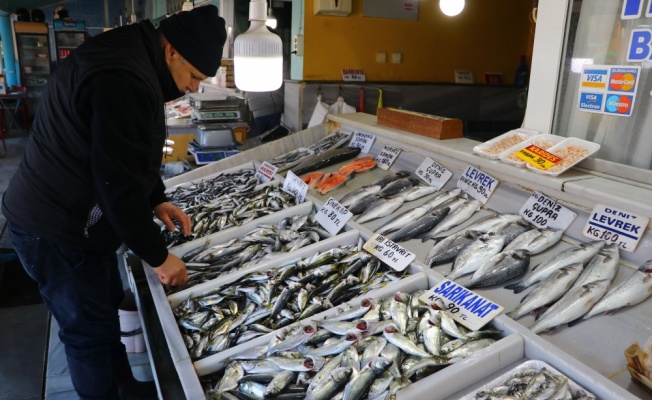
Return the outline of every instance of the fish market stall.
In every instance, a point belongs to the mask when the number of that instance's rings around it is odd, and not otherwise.
[[[358,306],[365,296],[375,300],[427,290],[441,284],[469,290],[503,309],[489,325],[501,332],[489,346],[464,359],[427,366],[434,370],[396,391],[397,398],[460,398],[482,388],[526,362],[546,364],[598,398],[644,398],[648,393],[629,379],[623,352],[632,342],[645,342],[652,333],[652,302],[648,299],[608,315],[601,313],[579,322],[588,309],[567,315],[552,307],[535,334],[533,310],[539,308],[531,297],[532,305],[516,310],[527,293],[553,291],[552,278],[528,279],[534,266],[552,264],[554,257],[572,261],[563,265],[567,288],[555,293],[573,292],[571,279],[594,264],[607,267],[611,275],[596,280],[588,271],[581,280],[603,281],[591,286],[592,306],[608,291],[631,279],[649,259],[651,238],[649,227],[642,226],[637,243],[626,251],[608,239],[583,235],[598,203],[639,216],[652,216],[652,191],[575,168],[555,174],[541,174],[473,151],[480,144],[468,139],[437,140],[378,125],[375,116],[359,113],[329,116],[326,123],[164,181],[169,188],[189,186],[250,163],[255,167],[276,159],[292,165],[279,172],[271,185],[282,186],[295,169],[307,185],[306,202],[273,212],[269,215],[176,245],[170,250],[190,263],[189,269],[219,268],[217,276],[202,275],[194,286],[172,290],[162,286],[149,266],[142,266],[140,278],[131,278],[148,319],[158,319],[161,333],[149,339],[151,348],[159,349],[168,359],[157,364],[158,374],[172,374],[174,379],[157,378],[162,392],[180,390],[186,398],[206,398],[206,387],[231,387],[233,380],[223,380],[226,372],[240,374],[240,368],[229,363],[269,344],[280,332],[306,332],[297,327],[323,327],[340,313]],[[337,282],[355,289],[331,307],[301,318],[306,303],[292,315],[280,305],[267,326],[255,326],[262,332],[238,331],[238,335],[252,335],[239,343],[216,343],[211,355],[192,354],[198,344],[183,338],[197,328],[199,319],[179,319],[178,307],[203,293],[223,296],[236,289],[232,310],[252,315],[257,310],[253,287],[263,287],[267,279],[299,265],[313,265],[308,259],[341,245],[358,247],[388,237],[393,249],[413,256],[404,273],[386,269],[387,283],[363,291],[356,281],[365,279],[357,272]],[[313,214],[335,200],[354,214],[335,236],[304,233],[305,247],[249,263],[249,253],[218,261],[216,250],[241,251],[237,241],[264,225],[267,230],[280,223],[285,228],[292,217]],[[329,163],[306,150],[299,161],[293,156],[323,140],[334,143]],[[532,203],[539,209],[535,214],[559,222],[546,230],[523,217]],[[308,274],[291,278],[276,289],[277,295],[287,290],[293,305],[299,292],[298,280],[309,279]],[[355,155],[338,156],[351,150],[334,152],[354,142],[358,132],[371,139],[369,145],[359,145]],[[390,366],[379,360],[373,373],[387,378]],[[320,351],[306,348],[303,357],[319,364]],[[409,313],[433,322],[441,320],[422,309]],[[396,337],[391,329],[376,332],[378,342]],[[339,382],[352,372],[340,369]],[[296,378],[302,371],[282,374]],[[384,156],[390,151],[397,155],[391,159]],[[444,301],[453,301],[452,296],[442,296]]]

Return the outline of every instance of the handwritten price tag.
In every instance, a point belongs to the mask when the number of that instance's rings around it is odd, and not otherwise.
[[[376,137],[375,135],[369,133],[361,132],[355,132],[348,147],[357,147],[361,148],[361,152],[368,153],[370,150]]]
[[[444,280],[418,298],[427,304],[437,304],[450,314],[459,323],[474,331],[478,330],[498,315],[504,308],[497,304],[458,284],[449,280]]]
[[[484,204],[486,203],[496,187],[498,185],[499,181],[478,169],[470,165],[469,165],[462,176],[458,179],[457,186],[469,195]]]
[[[391,146],[385,145],[379,154],[375,159],[378,167],[384,170],[388,170],[400,154],[402,150]]]
[[[450,178],[452,177],[453,173],[429,157],[427,157],[416,170],[416,175],[431,186],[441,189]]]
[[[415,255],[404,248],[385,237],[381,235],[376,234],[369,239],[363,246],[364,249],[376,257],[396,271],[404,271],[410,263],[415,259]]]
[[[316,221],[333,236],[336,235],[352,216],[353,214],[350,212],[336,200],[331,197],[320,209],[315,216]]]
[[[271,181],[276,173],[278,168],[275,166],[265,161],[258,169],[255,175],[260,181],[265,183]]]
[[[295,174],[289,170],[284,181],[282,189],[294,195],[297,203],[304,203],[308,189],[308,185],[304,182]]]
[[[519,214],[525,219],[540,228],[567,229],[577,216],[577,214],[569,209],[560,204],[556,201],[539,192],[534,192],[519,211]]]

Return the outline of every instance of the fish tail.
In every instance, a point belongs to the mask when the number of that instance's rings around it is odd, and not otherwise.
[[[526,289],[529,286],[520,281],[515,283],[504,286],[504,288],[509,290],[513,290],[514,293],[519,293]]]

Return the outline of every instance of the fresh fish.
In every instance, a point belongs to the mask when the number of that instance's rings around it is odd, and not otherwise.
[[[362,335],[355,333],[348,333],[344,338],[335,340],[328,345],[308,350],[305,354],[307,356],[326,356],[340,353],[360,339]]]
[[[290,168],[298,177],[309,172],[315,171],[327,166],[333,165],[343,161],[349,160],[355,157],[360,153],[361,149],[357,147],[348,147],[344,148],[340,148],[330,149],[322,153],[308,157],[297,165]]]
[[[550,331],[563,324],[576,320],[585,314],[605,295],[610,284],[609,279],[603,279],[586,284],[569,291],[543,313],[539,320],[529,329],[536,334],[547,331]]]
[[[442,221],[434,228],[425,235],[423,236],[422,241],[434,238],[438,233],[446,231],[468,220],[473,214],[479,210],[482,205],[478,200],[469,200],[456,210],[448,214],[446,218]]]
[[[530,257],[528,250],[518,250],[503,252],[497,254],[489,259],[476,270],[469,282],[464,285],[469,288],[483,287],[490,286],[505,282],[511,279],[521,275],[526,271],[529,265]]]
[[[469,230],[465,230],[446,237],[435,244],[429,252],[425,260],[426,264],[430,267],[447,262],[454,259],[464,248],[474,242],[477,238],[481,236],[483,232]]]
[[[408,171],[394,171],[390,173],[375,181],[370,184],[373,185],[381,185],[379,186],[384,187],[386,186],[392,182],[399,179],[410,176],[410,172]]]
[[[405,201],[404,197],[400,196],[389,198],[381,198],[376,201],[367,208],[356,220],[357,223],[363,223],[374,219],[381,218],[387,216],[391,214],[399,208]]]
[[[447,279],[454,280],[460,277],[474,272],[489,258],[499,253],[503,247],[505,238],[494,233],[486,233],[479,237],[472,243],[462,250],[455,259],[451,272],[447,275]]]
[[[506,314],[513,319],[518,319],[534,311],[554,302],[560,298],[566,293],[577,279],[583,269],[583,263],[574,263],[552,272],[549,276],[535,285],[532,291],[522,298],[520,304],[513,310]]]
[[[339,188],[345,185],[349,181],[350,177],[337,172],[333,172],[324,177],[315,185],[315,189],[321,194],[324,195],[331,191]]]
[[[420,348],[412,341],[405,336],[399,333],[398,329],[395,324],[391,324],[385,328],[383,334],[387,341],[401,349],[403,351],[414,356],[422,358],[432,356],[427,352]]]
[[[582,272],[579,277],[571,288],[571,289],[591,282],[603,279],[607,279],[611,282],[616,275],[620,259],[619,248],[617,243],[612,243],[605,246],[595,255],[591,259]]]
[[[392,197],[409,189],[414,186],[419,184],[418,180],[412,177],[408,176],[408,177],[401,178],[388,184],[384,186],[378,194],[382,197],[387,198]]]
[[[369,365],[363,367],[359,374],[350,380],[345,387],[344,392],[343,400],[358,400],[362,398],[378,375],[382,374],[386,370],[388,369],[391,364],[389,360],[379,357],[369,363]]]
[[[356,203],[356,202],[369,195],[378,193],[382,187],[379,185],[367,185],[356,189],[345,195],[338,202],[343,206],[347,208]]]
[[[353,215],[357,215],[361,214],[368,208],[377,201],[382,198],[376,193],[374,194],[369,194],[353,203],[348,209]]]
[[[263,397],[266,398],[274,397],[282,393],[291,383],[295,381],[297,374],[298,373],[294,371],[287,370],[277,374],[265,389],[263,393]]]
[[[497,229],[502,226],[507,225],[514,222],[522,222],[523,220],[521,216],[517,214],[501,213],[489,215],[479,219],[468,226],[464,229],[479,231],[485,233],[492,230]]]
[[[517,249],[524,249],[529,251],[531,255],[536,255],[546,250],[551,247],[559,241],[563,235],[564,231],[560,229],[540,228],[535,228],[523,233],[516,238],[505,247],[504,251],[509,251]]]
[[[406,333],[407,325],[409,317],[408,312],[408,304],[409,296],[405,293],[397,292],[392,298],[390,305],[390,315],[393,322],[398,329],[398,333],[404,334]]]
[[[521,234],[531,229],[532,225],[525,221],[516,221],[514,222],[510,222],[505,224],[499,225],[489,230],[489,232],[495,232],[505,237],[505,246],[507,245],[517,237]]]
[[[352,373],[352,369],[349,367],[340,367],[333,370],[328,377],[321,380],[318,386],[307,394],[306,400],[330,400],[334,395],[340,391],[340,389],[346,385]]]
[[[430,211],[432,207],[426,204],[425,204],[418,207],[409,209],[402,214],[398,215],[394,218],[388,223],[378,228],[375,233],[383,234],[397,230],[425,215]]]
[[[238,387],[238,384],[242,378],[244,376],[245,372],[242,365],[238,362],[233,361],[228,364],[226,368],[223,376],[218,386],[218,392],[222,392],[234,390]]]
[[[436,192],[438,189],[432,186],[416,185],[404,191],[405,201],[410,202],[421,198],[429,195]]]
[[[432,356],[430,357],[426,357],[413,364],[405,373],[404,376],[408,378],[412,377],[416,372],[424,368],[441,368],[446,366],[450,364],[449,358],[442,356]]]
[[[515,293],[519,293],[535,283],[540,281],[550,275],[553,271],[562,267],[573,263],[580,262],[585,265],[588,263],[591,258],[601,250],[605,242],[597,240],[571,247],[549,258],[536,266],[519,281],[504,287],[511,290]]]
[[[445,355],[450,359],[458,357],[469,357],[481,350],[493,344],[496,340],[492,338],[486,338],[482,339],[476,340],[466,343],[452,351]]]
[[[440,192],[431,198],[424,202],[424,205],[427,204],[433,209],[452,199],[457,198],[461,193],[461,188],[455,188],[445,192]]]
[[[389,235],[389,239],[395,242],[400,242],[409,240],[419,235],[432,229],[436,226],[443,220],[444,220],[449,213],[450,209],[449,207],[444,207],[427,214],[413,222],[408,224],[397,231]]]
[[[643,301],[652,295],[652,260],[646,262],[631,274],[626,280],[610,289],[602,299],[600,299],[582,319],[583,320],[602,313],[609,313],[624,307],[635,305]]]

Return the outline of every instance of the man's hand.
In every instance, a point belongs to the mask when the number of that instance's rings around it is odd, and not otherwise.
[[[192,225],[190,217],[175,205],[169,202],[163,202],[154,207],[154,211],[157,217],[165,224],[169,231],[174,232],[176,228],[172,220],[176,220],[179,224],[181,228],[181,233],[185,236],[190,236]]]
[[[184,285],[187,281],[188,277],[185,263],[180,259],[171,253],[169,253],[164,263],[157,267],[153,268],[158,275],[159,278],[162,283],[173,286],[177,286]]]

